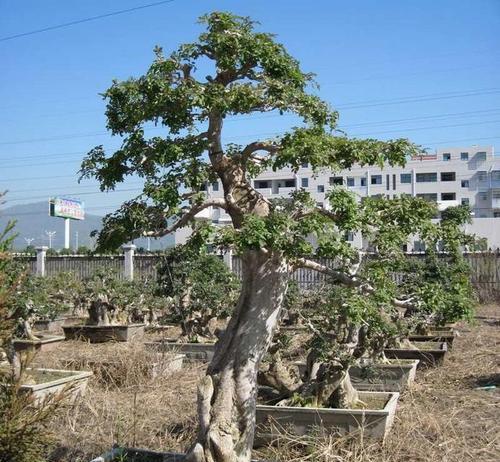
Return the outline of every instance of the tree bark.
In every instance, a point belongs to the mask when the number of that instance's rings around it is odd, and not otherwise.
[[[250,462],[255,426],[255,409],[257,390],[257,376],[259,365],[271,342],[279,317],[283,299],[286,292],[289,275],[289,267],[282,255],[259,250],[251,250],[242,255],[242,290],[233,315],[216,346],[215,355],[199,387],[198,398],[199,431],[197,440],[187,455],[186,462]]]

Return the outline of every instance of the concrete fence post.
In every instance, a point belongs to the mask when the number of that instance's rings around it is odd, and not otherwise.
[[[46,259],[46,255],[48,248],[47,246],[39,246],[41,247],[36,247],[36,275],[43,277],[46,275],[46,265],[45,267]]]
[[[233,270],[233,266],[232,262],[233,258],[232,251],[230,248],[229,250],[225,251],[223,255],[223,260],[226,265],[231,272]]]
[[[121,246],[124,252],[124,278],[132,281],[134,278],[134,254],[136,246],[132,244],[128,245]]]

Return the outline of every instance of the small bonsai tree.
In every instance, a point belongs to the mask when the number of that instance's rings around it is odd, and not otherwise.
[[[188,244],[176,247],[169,251],[158,268],[158,276],[161,295],[171,298],[174,316],[180,323],[182,330],[182,340],[201,342],[214,340],[218,329],[217,320],[226,319],[231,313],[237,298],[239,283],[236,278],[219,257],[207,253],[206,246],[192,238]]]

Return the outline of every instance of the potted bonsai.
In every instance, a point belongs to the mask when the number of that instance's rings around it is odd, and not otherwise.
[[[1,400],[2,406],[12,406],[17,409],[16,413],[30,413],[34,417],[40,412],[39,418],[50,408],[52,403],[56,403],[69,395],[73,399],[84,392],[88,379],[93,373],[85,372],[31,368],[27,367],[33,355],[38,350],[17,348],[17,336],[22,329],[26,336],[33,336],[24,301],[20,303],[20,294],[26,287],[23,282],[27,276],[23,267],[13,261],[9,252],[13,237],[7,238],[8,233],[12,231],[14,224],[10,223],[0,236],[0,350],[4,352],[8,362],[6,366],[0,367],[0,386],[6,399]],[[39,405],[44,411],[34,411],[30,409],[33,404]],[[26,393],[29,398],[18,398],[18,393]],[[18,423],[14,420],[14,426]],[[33,423],[38,420],[34,418]]]
[[[78,339],[87,340],[93,343],[100,343],[110,341],[127,341],[134,337],[141,336],[144,332],[144,322],[136,322],[137,303],[142,304],[144,300],[143,295],[143,287],[140,282],[120,280],[115,274],[98,269],[91,277],[84,281],[83,293],[88,305],[88,318],[85,324],[81,325],[62,326],[66,339]]]
[[[198,239],[190,239],[187,244],[176,247],[167,253],[158,269],[158,283],[160,293],[171,300],[172,320],[179,323],[182,332],[178,339],[164,339],[159,345],[157,342],[147,343],[152,348],[164,350],[174,350],[186,355],[188,359],[210,360],[213,356],[214,348],[217,335],[223,327],[223,322],[230,314],[235,301],[239,284],[236,278],[228,269],[221,259],[208,253],[205,245],[201,245]]]

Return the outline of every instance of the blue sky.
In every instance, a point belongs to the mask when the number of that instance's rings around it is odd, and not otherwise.
[[[272,32],[301,63],[304,70],[315,72],[321,86],[320,95],[340,111],[340,124],[348,134],[383,138],[406,137],[431,149],[471,144],[494,145],[500,153],[500,0],[419,0],[297,1],[293,0],[213,1],[177,0],[169,3],[42,33],[1,41],[6,37],[84,18],[147,4],[154,0],[97,1],[27,0],[21,2],[0,0],[0,186],[0,190],[9,189],[7,206],[44,200],[53,195],[68,195],[84,199],[89,213],[105,214],[136,193],[138,183],[135,179],[119,188],[122,192],[99,194],[97,186],[92,180],[78,184],[76,172],[85,153],[99,143],[113,149],[120,143],[105,133],[104,103],[98,95],[109,86],[112,80],[141,75],[151,63],[153,46],[159,44],[168,52],[181,43],[194,40],[202,29],[195,21],[200,15],[215,10],[224,10],[252,17],[260,22],[262,30]],[[263,116],[226,124],[228,140],[243,142],[282,131],[292,123],[290,118]]]

